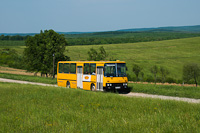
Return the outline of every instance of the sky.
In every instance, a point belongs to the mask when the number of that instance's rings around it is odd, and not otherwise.
[[[181,26],[200,25],[200,19],[199,15],[200,11],[200,0],[0,0],[0,33],[38,33],[42,30],[47,30],[52,29],[58,32],[84,32],[107,31],[111,31],[123,29],[138,28],[150,28],[154,27],[177,26]]]

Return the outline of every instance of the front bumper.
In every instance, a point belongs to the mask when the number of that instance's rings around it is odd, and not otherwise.
[[[124,89],[128,88],[127,83],[107,83],[106,85],[106,89]]]

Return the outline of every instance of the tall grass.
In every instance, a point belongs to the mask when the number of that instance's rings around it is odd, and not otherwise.
[[[0,132],[200,132],[200,108],[199,104],[191,104],[182,102],[150,99],[146,98],[135,98],[123,97],[115,94],[107,93],[85,91],[72,89],[49,87],[44,87],[33,85],[25,85],[6,83],[0,83]]]

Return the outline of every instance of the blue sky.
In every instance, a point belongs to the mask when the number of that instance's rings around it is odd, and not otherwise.
[[[37,33],[41,30],[46,30],[52,29],[56,31],[65,32],[78,31],[82,32],[97,31],[106,31],[123,29],[134,28],[162,27],[167,26],[181,26],[196,25],[200,25],[200,19],[199,15],[200,11],[200,0],[0,0],[0,33]]]

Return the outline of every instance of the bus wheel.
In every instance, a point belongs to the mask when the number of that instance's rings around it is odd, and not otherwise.
[[[70,88],[70,82],[68,80],[67,83],[66,87],[69,88]]]
[[[95,85],[93,83],[91,86],[91,91],[95,91]]]

